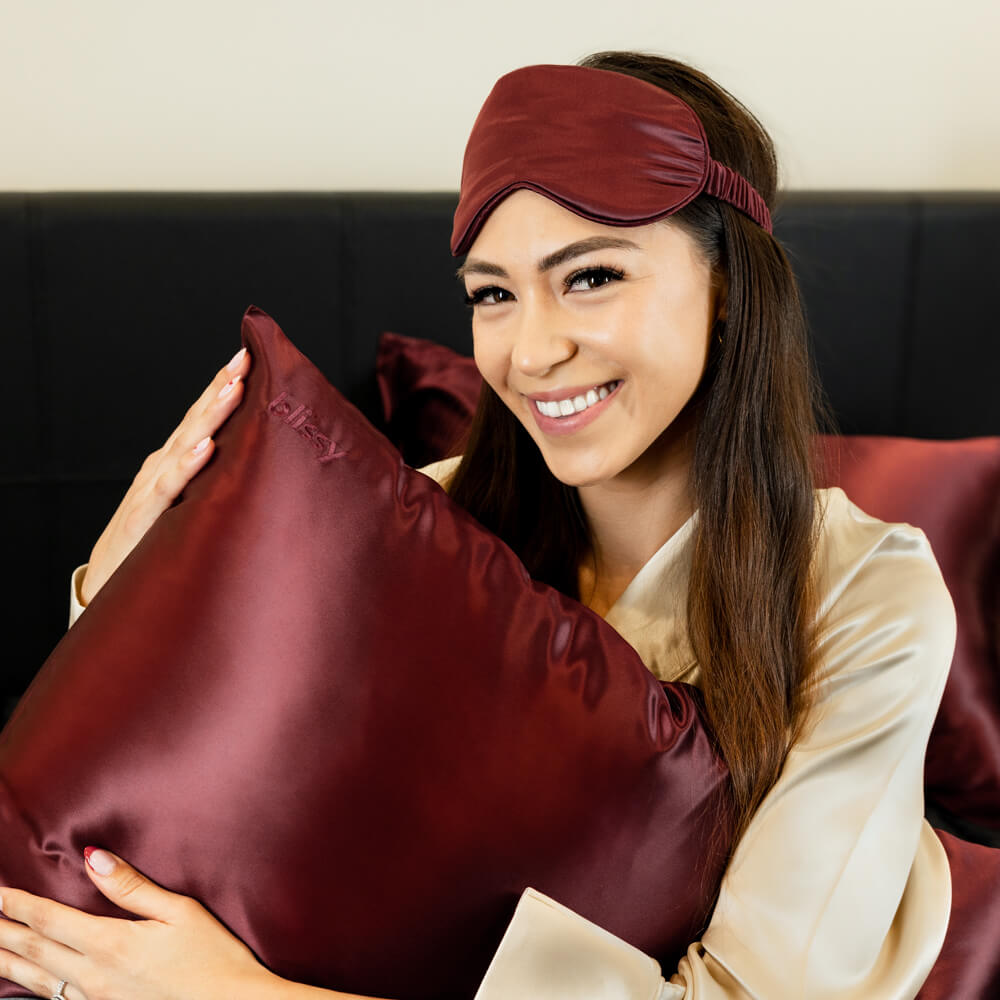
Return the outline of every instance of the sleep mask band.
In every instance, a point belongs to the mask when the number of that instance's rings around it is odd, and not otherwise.
[[[615,226],[640,226],[675,213],[703,193],[729,203],[772,233],[771,216],[761,195],[744,177],[712,158],[702,123],[688,104],[654,84],[614,71],[562,65],[535,65],[516,70],[498,79],[477,117],[465,151],[459,203],[454,218],[451,248],[454,257],[467,252],[492,209],[518,187],[536,191],[584,218]]]

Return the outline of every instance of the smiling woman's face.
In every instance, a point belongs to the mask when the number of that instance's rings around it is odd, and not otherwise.
[[[688,428],[678,419],[698,385],[705,368],[718,308],[711,270],[688,234],[668,221],[637,227],[613,227],[583,219],[533,191],[517,190],[494,209],[470,249],[460,274],[474,306],[473,327],[475,360],[484,378],[536,441],[551,472],[566,485],[589,486],[638,473],[644,481],[667,473],[669,467],[690,460]]]

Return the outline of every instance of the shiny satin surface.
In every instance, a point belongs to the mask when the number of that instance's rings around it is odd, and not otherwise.
[[[928,797],[956,816],[1000,832],[1000,437],[937,441],[879,437],[826,438],[823,443],[829,481],[838,483],[859,506],[886,521],[907,521],[925,530],[957,608],[958,630],[953,665],[930,740],[925,768],[925,784]]]
[[[475,990],[524,887],[533,885],[652,955],[675,961],[707,916],[728,837],[710,838],[727,778],[699,721],[697,690],[658,681],[617,631],[582,606],[530,580],[514,554],[457,508],[433,481],[411,469],[258,309],[244,318],[243,339],[254,359],[242,404],[217,434],[214,458],[155,524],[54,650],[0,737],[0,884],[18,886],[103,915],[116,912],[84,875],[82,851],[89,844],[108,847],[164,886],[199,898],[273,970],[293,980],[393,998],[468,997]],[[24,993],[6,983],[0,997]]]
[[[952,913],[945,943],[928,980],[918,994],[918,1000],[990,1000],[1000,997],[1000,850],[964,841],[940,830],[938,834],[948,857],[953,886]]]
[[[765,202],[747,180],[711,157],[703,126],[693,110],[685,102],[657,86],[624,73],[577,66],[540,65],[521,68],[499,78],[478,114],[465,150],[458,207],[455,213],[451,243],[454,256],[466,253],[491,210],[514,189],[527,188],[548,197],[569,210],[597,222],[621,226],[646,224],[678,211],[704,191],[737,207],[771,233],[771,218]]]
[[[962,882],[956,894],[969,900],[949,925],[951,886],[949,856],[923,816],[923,758],[951,661],[956,627],[953,605],[924,533],[907,525],[886,524],[863,513],[838,487],[817,492],[817,514],[822,520],[815,562],[819,595],[819,688],[806,730],[734,852],[709,926],[676,966],[664,965],[664,1000],[913,1000],[927,976],[951,978],[949,967],[934,965],[943,943],[977,955],[968,983],[992,960],[997,931],[988,924],[990,895],[969,882],[968,865],[955,871]],[[695,514],[643,567],[606,616],[662,680],[701,683],[701,672],[686,635],[685,612]],[[509,967],[497,968],[511,998],[530,995],[535,1000],[611,1000],[615,991],[570,989],[547,976],[543,985],[517,975],[530,967],[521,954]],[[984,877],[992,878],[1000,852],[981,847]],[[456,463],[449,460],[425,471],[445,482]],[[972,988],[947,994],[952,1000],[986,1000]],[[519,928],[522,951],[530,946],[532,927]],[[630,962],[627,950],[608,953],[610,963]],[[585,949],[590,930],[581,922],[577,945]],[[572,927],[563,928],[563,939],[573,939]]]
[[[453,453],[469,424],[478,398],[482,380],[471,358],[468,365],[454,365],[455,351],[426,339],[409,337],[387,332],[380,336],[376,358],[376,378],[381,400],[387,435],[411,466],[419,468]]]
[[[657,1000],[665,986],[660,967],[653,959],[530,887],[522,895],[510,924],[474,1000],[512,1000],[517,997],[545,1000],[560,997],[568,1000],[598,992],[603,1000]]]
[[[951,669],[929,742],[925,763],[925,789],[929,799],[955,816],[1000,832],[1000,436],[946,441],[875,436],[820,436],[817,451],[820,485],[841,487],[858,507],[882,521],[914,524],[925,532],[956,607],[957,640]],[[451,352],[448,360],[438,347],[431,364],[424,363],[421,341],[409,338],[392,346],[405,354],[406,379],[382,380],[382,394],[426,432],[425,441],[456,440],[471,420],[481,384],[473,359]],[[661,586],[671,618],[671,628],[653,618],[651,645],[645,648],[647,665],[675,656],[665,647],[686,643],[686,634],[672,594],[686,594],[683,572],[675,587]],[[635,645],[643,621],[629,621],[631,596],[618,603],[612,624]],[[434,405],[439,393],[449,406]],[[680,569],[676,564],[667,571],[676,577]],[[410,389],[419,384],[419,395]]]

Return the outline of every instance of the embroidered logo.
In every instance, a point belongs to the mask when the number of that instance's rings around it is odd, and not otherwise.
[[[312,420],[314,412],[302,403],[296,407],[294,401],[289,397],[287,392],[283,392],[268,404],[266,409],[269,414],[277,417],[290,426],[316,449],[318,461],[324,464],[332,460],[346,456],[348,452],[340,447],[329,435],[324,434]]]

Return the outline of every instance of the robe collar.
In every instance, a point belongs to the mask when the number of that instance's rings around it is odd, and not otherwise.
[[[687,603],[697,511],[646,561],[605,616],[605,620],[634,648],[650,672],[663,681],[683,681],[697,685],[700,680],[700,671],[690,644],[687,622]]]

